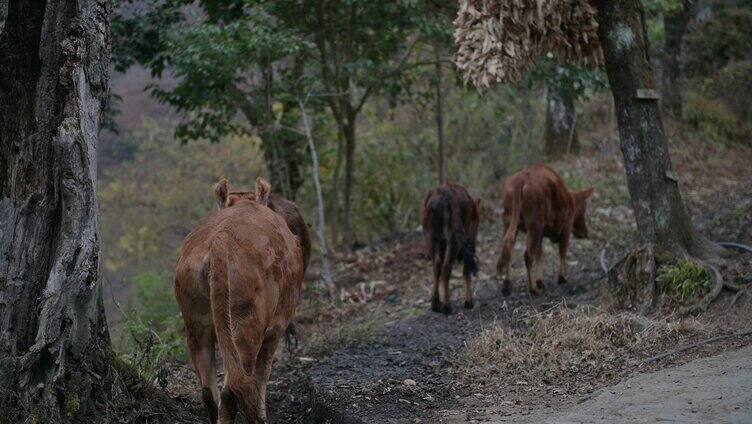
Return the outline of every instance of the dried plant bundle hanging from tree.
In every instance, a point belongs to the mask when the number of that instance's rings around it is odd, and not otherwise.
[[[458,48],[455,58],[456,64],[465,81],[470,81],[481,91],[498,83],[518,81],[537,56],[552,53],[562,61],[584,63],[596,66],[603,64],[603,56],[597,34],[596,9],[586,0],[461,0],[458,15],[455,21],[455,42]]]

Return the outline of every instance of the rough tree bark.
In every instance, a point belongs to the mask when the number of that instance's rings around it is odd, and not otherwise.
[[[683,39],[690,21],[693,15],[696,1],[692,0],[682,0],[681,9],[674,12],[666,13],[663,19],[665,36],[664,50],[662,58],[663,75],[662,93],[664,110],[681,120],[683,105],[683,71],[681,63],[682,45]]]
[[[644,16],[641,2],[632,0],[596,0],[599,24],[598,33],[604,53],[606,69],[615,103],[621,145],[629,190],[637,223],[639,237],[645,247],[629,254],[609,271],[610,292],[622,294],[614,305],[647,310],[654,300],[651,295],[646,298],[641,294],[653,292],[655,269],[661,263],[677,257],[691,256],[703,259],[714,259],[722,255],[722,248],[706,239],[696,231],[684,206],[678,184],[678,179],[672,168],[649,58]]]
[[[109,56],[108,18],[112,5],[109,0],[53,1],[24,1],[0,0],[0,12],[5,13],[0,25],[0,206],[0,385],[2,405],[25,409],[41,422],[79,421],[94,408],[94,398],[104,383],[110,348],[100,288],[97,280],[99,239],[96,188],[96,150],[100,116],[108,92]]]
[[[574,99],[571,94],[564,90],[552,86],[547,88],[545,136],[544,134],[545,145],[544,147],[545,155],[550,159],[554,159],[562,156],[567,153],[579,151],[579,143],[576,128],[576,112]]]

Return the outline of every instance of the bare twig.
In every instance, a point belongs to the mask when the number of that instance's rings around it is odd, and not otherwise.
[[[608,274],[608,269],[606,265],[605,256],[607,245],[601,250],[599,258],[601,268],[605,274]]]
[[[734,333],[726,335],[718,336],[703,340],[692,344],[686,345],[677,349],[660,354],[647,359],[644,362],[645,364],[657,361],[666,357],[686,351],[700,346],[718,341],[736,337],[741,337],[745,336],[752,335],[752,330],[748,330],[742,332]]]

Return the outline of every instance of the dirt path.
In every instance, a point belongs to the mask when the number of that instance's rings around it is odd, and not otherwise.
[[[311,411],[310,422],[364,423],[432,422],[438,412],[459,404],[459,400],[473,395],[471,386],[457,379],[452,373],[452,358],[464,345],[465,341],[476,335],[491,323],[502,323],[513,327],[516,314],[523,310],[544,309],[564,298],[583,300],[584,286],[601,276],[596,270],[577,275],[578,285],[556,286],[550,285],[546,294],[532,301],[525,291],[518,290],[509,297],[503,297],[497,284],[489,280],[480,281],[476,290],[476,307],[472,310],[456,309],[454,315],[446,316],[428,311],[428,303],[419,316],[386,325],[368,343],[339,351],[332,357],[310,369]]]
[[[737,350],[712,357],[694,360],[681,366],[647,374],[640,374],[614,386],[603,389],[590,398],[561,412],[551,413],[539,413],[503,417],[497,416],[489,417],[489,422],[500,423],[506,422],[525,423],[643,423],[666,422],[699,423],[752,423],[752,346]],[[456,422],[466,422],[463,418]]]

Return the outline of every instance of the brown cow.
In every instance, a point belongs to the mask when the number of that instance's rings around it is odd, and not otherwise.
[[[299,304],[304,271],[304,260],[300,242],[292,233],[281,215],[268,208],[270,184],[258,178],[253,200],[245,196],[237,196],[230,205],[208,216],[186,239],[177,264],[175,280],[175,295],[184,320],[186,338],[192,361],[202,388],[202,398],[212,423],[233,423],[239,408],[252,423],[266,422],[266,386],[278,341],[284,334]],[[216,380],[215,342],[219,345],[225,368],[225,383],[220,395]]]
[[[434,273],[434,287],[432,299],[432,311],[451,314],[451,294],[449,284],[452,266],[455,261],[462,261],[465,284],[465,308],[470,309],[474,306],[471,284],[471,276],[477,274],[478,268],[475,249],[479,219],[480,199],[474,200],[463,186],[451,183],[446,183],[430,191],[423,201],[422,222],[425,245],[428,257],[432,260]],[[440,283],[442,289],[440,298],[439,291]]]
[[[298,237],[300,241],[304,259],[304,264],[306,268],[309,262],[311,247],[311,238],[309,229],[302,216],[298,207],[294,202],[290,201],[275,193],[271,193],[269,197],[268,207],[282,216],[292,233]],[[243,199],[254,201],[256,200],[255,191],[251,190],[229,190],[227,180],[223,178],[216,184],[214,189],[216,206],[218,210],[235,205],[239,201]]]
[[[533,294],[538,294],[543,287],[543,260],[542,239],[545,237],[558,244],[560,261],[558,273],[558,282],[562,284],[567,282],[566,254],[571,234],[576,238],[587,238],[586,211],[587,199],[594,193],[592,188],[573,193],[569,192],[560,176],[552,169],[544,165],[533,165],[518,172],[507,179],[502,186],[502,196],[504,204],[504,213],[503,217],[505,230],[501,248],[501,255],[497,265],[497,273],[504,277],[502,293],[507,296],[511,291],[511,256],[518,231],[527,232],[527,245],[524,258],[527,270],[529,291]]]

